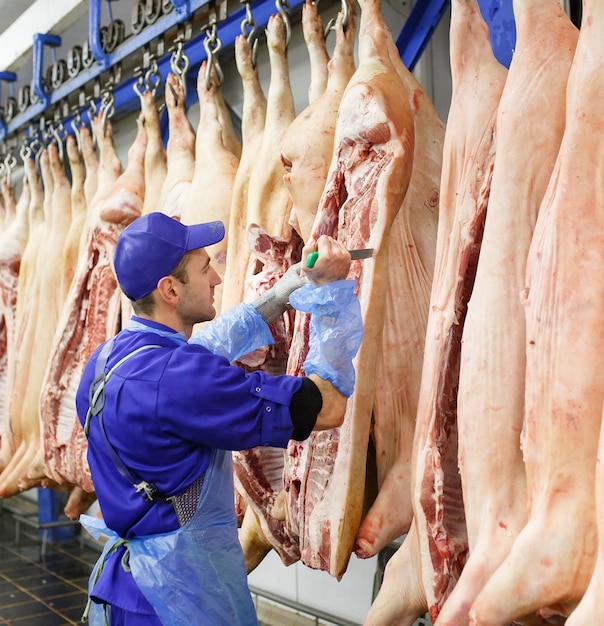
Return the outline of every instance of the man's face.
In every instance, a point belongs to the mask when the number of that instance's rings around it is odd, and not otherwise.
[[[188,261],[186,267],[187,283],[180,283],[180,301],[178,305],[178,312],[184,322],[191,325],[213,319],[216,314],[214,306],[214,288],[221,283],[221,278],[211,265],[209,256],[203,248],[188,252]]]

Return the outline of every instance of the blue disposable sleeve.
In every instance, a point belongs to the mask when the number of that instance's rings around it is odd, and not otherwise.
[[[308,284],[293,292],[290,297],[290,303],[294,308],[311,314],[310,325],[309,351],[304,363],[306,375],[313,373],[325,380],[329,380],[344,396],[349,397],[354,390],[355,372],[352,361],[359,349],[363,336],[363,324],[360,304],[354,292],[356,284],[354,280],[339,280],[319,286]]]
[[[232,362],[260,347],[273,344],[274,339],[268,326],[255,308],[250,303],[241,303],[217,317],[214,321],[192,335],[189,341],[191,343],[202,345],[212,352],[225,357]]]

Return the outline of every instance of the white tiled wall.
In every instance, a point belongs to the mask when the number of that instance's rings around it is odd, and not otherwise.
[[[251,586],[289,600],[299,604],[361,625],[371,604],[377,557],[365,561],[352,556],[346,572],[339,582],[325,572],[311,569],[299,563],[286,567],[275,553],[271,552],[248,577]]]

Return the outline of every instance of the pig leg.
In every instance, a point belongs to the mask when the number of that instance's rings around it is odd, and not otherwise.
[[[149,91],[145,91],[142,96],[141,107],[147,134],[147,145],[145,154],[144,169],[146,190],[144,199],[143,214],[161,210],[159,203],[161,191],[167,172],[166,152],[164,148],[161,135],[159,113],[154,95]]]

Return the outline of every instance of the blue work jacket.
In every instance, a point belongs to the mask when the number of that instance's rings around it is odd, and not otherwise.
[[[259,371],[248,373],[200,345],[185,343],[183,335],[155,322],[133,317],[140,330],[122,330],[115,338],[105,371],[110,369],[122,358],[145,345],[158,345],[162,347],[142,351],[126,361],[116,370],[106,385],[103,418],[106,433],[110,443],[126,467],[141,479],[156,485],[159,491],[167,496],[180,494],[207,469],[213,449],[242,450],[260,446],[286,447],[293,431],[289,408],[292,397],[303,383],[301,378],[286,376],[271,376]],[[95,417],[91,417],[88,439],[88,460],[99,505],[106,525],[124,539],[172,531],[179,527],[173,507],[165,502],[147,502],[120,473],[110,457]],[[118,549],[109,556],[91,598],[134,612],[152,615],[153,610],[121,563],[123,549]],[[95,377],[95,364],[100,351],[99,346],[86,366],[76,396],[77,413],[83,425],[89,408],[89,391]],[[149,332],[140,329],[141,324],[149,328]]]

